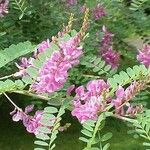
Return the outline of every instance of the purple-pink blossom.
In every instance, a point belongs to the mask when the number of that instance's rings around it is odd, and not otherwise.
[[[148,43],[146,46],[145,44],[141,50],[139,50],[139,54],[137,56],[137,60],[143,64],[147,67],[149,67],[150,65],[150,46]]]
[[[25,111],[20,110],[16,110],[16,109],[12,112],[10,113],[12,116],[13,121],[16,121],[17,122],[21,120],[22,121],[24,126],[25,126],[27,131],[30,133],[34,133],[35,135],[39,133],[38,128],[38,127],[42,126],[40,122],[43,112],[44,111],[37,111],[34,116],[29,115],[30,111],[31,113],[34,107],[33,105],[30,105],[26,107],[25,110]]]
[[[118,68],[120,59],[120,54],[118,52],[114,51],[113,50],[111,46],[107,51],[101,54],[101,58],[102,56],[103,60],[106,60],[104,61],[108,64],[114,69]]]
[[[93,16],[95,20],[99,20],[101,17],[106,16],[106,13],[104,8],[103,5],[99,4],[93,9],[92,14],[93,12]]]
[[[87,84],[86,89],[82,86],[78,87],[75,92],[76,92],[76,95],[73,101],[73,108],[72,115],[77,117],[80,122],[83,123],[88,120],[96,120],[97,118],[99,113],[105,111],[107,100],[109,98],[107,94],[109,90],[109,85],[102,80],[95,80],[91,81]]]
[[[100,44],[100,48],[101,52],[105,51],[103,52],[107,51],[110,46],[112,46],[112,37],[115,35],[108,31],[109,30],[105,27],[107,26],[103,26],[102,28],[103,36],[102,40]]]
[[[34,57],[37,58],[38,54],[42,53],[43,52],[47,49],[50,48],[50,40],[48,39],[42,42],[37,46],[37,49],[34,53]]]
[[[79,59],[82,53],[82,48],[80,47],[78,47],[78,37],[75,36],[67,41],[68,42],[62,42],[59,44],[60,50],[56,52],[53,53],[50,58],[46,60],[42,67],[40,68],[38,77],[37,78],[36,82],[32,85],[32,89],[36,91],[38,93],[46,93],[50,94],[53,92],[57,91],[61,88],[62,88],[67,79],[68,75],[68,70],[79,63]]]
[[[125,89],[122,87],[121,86],[117,89],[116,94],[116,98],[112,100],[112,103],[115,108],[116,115],[117,114],[122,115],[126,115],[124,114],[129,113],[133,115],[133,111],[132,112],[131,109],[132,107],[132,111],[133,109],[132,106],[130,109],[130,105],[129,101],[134,98],[139,90],[140,90],[138,82],[134,81],[132,84]],[[127,113],[124,108],[125,104],[127,108],[128,107]],[[137,109],[135,110],[140,110],[141,109]],[[135,112],[137,111],[134,111],[134,113]]]
[[[0,17],[4,17],[8,12],[8,7],[9,1],[7,0],[1,0],[0,3]]]
[[[103,31],[104,35],[100,44],[100,55],[107,64],[112,65],[110,66],[114,69],[117,69],[119,65],[120,58],[120,54],[117,52],[113,50],[112,43],[112,38],[114,35],[108,31],[106,27],[104,25],[102,28],[102,33]]]

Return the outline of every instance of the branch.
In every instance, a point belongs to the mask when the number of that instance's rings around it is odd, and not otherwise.
[[[49,100],[49,98],[45,96],[39,95],[33,93],[29,93],[31,92],[25,90],[21,91],[17,90],[19,91],[15,90],[17,91],[11,91],[11,93],[14,92],[12,93],[16,93],[24,95],[33,97],[47,101]]]

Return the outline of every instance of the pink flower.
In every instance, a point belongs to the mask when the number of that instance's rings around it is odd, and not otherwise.
[[[142,112],[143,108],[143,106],[141,105],[139,106],[129,106],[126,112],[127,115],[133,117],[134,117],[138,114],[136,113]]]
[[[9,1],[7,0],[1,0],[0,3],[0,17],[4,17],[8,12],[8,7]]]
[[[36,81],[32,86],[33,89],[38,93],[46,93],[50,94],[54,92],[60,90],[58,89],[62,88],[67,79],[68,75],[68,71],[75,65],[76,65],[79,63],[79,59],[82,53],[82,49],[81,47],[77,47],[78,43],[77,41],[78,37],[73,37],[75,38],[72,38],[66,42],[64,42],[60,43],[59,48],[60,46],[60,51],[54,52],[48,60],[47,60],[39,71],[39,73],[38,77]]]
[[[85,6],[87,5],[84,5],[80,7],[80,11],[81,13],[85,13],[87,7]]]
[[[36,58],[38,54],[43,52],[47,49],[50,48],[50,43],[49,39],[48,39],[44,41],[37,46],[37,51],[34,52],[34,57]]]
[[[107,102],[107,98],[109,98],[107,94],[107,93],[109,90],[109,85],[107,84],[102,80],[92,80],[94,81],[90,81],[87,85],[87,90],[82,86],[78,87],[76,90],[76,95],[73,101],[73,107],[72,115],[77,117],[80,122],[83,123],[88,120],[96,120],[98,116],[98,113],[105,111],[106,104]],[[105,96],[105,101],[104,99]]]
[[[116,114],[125,115],[126,113],[125,108],[124,110],[124,106],[128,107],[127,113],[129,113],[129,111],[132,116],[135,111],[133,112],[129,105],[129,101],[134,98],[137,93],[139,90],[140,89],[138,83],[136,81],[134,82],[129,86],[125,89],[123,87],[119,87],[116,92],[116,99],[113,100],[112,103],[113,104],[115,108]]]
[[[139,50],[139,54],[137,56],[137,60],[139,61],[147,67],[149,67],[150,65],[150,45],[145,45],[144,44],[143,49]]]
[[[43,112],[44,111],[37,111],[34,116],[31,116],[27,113],[29,113],[33,110],[34,106],[35,105],[30,105],[26,107],[25,110],[25,111],[20,110],[16,110],[16,109],[12,112],[10,113],[12,116],[13,121],[16,121],[17,122],[21,120],[22,122],[23,120],[23,125],[25,126],[27,131],[30,133],[34,133],[35,135],[38,134],[38,127],[42,125],[41,124],[40,122]]]
[[[23,76],[27,75],[26,70],[28,67],[33,66],[32,62],[33,60],[33,58],[31,57],[28,59],[24,57],[22,57],[21,60],[20,64],[15,63],[17,64],[16,65],[19,70],[20,71],[16,73],[15,76]]]
[[[104,35],[101,42],[100,49],[100,55],[107,64],[112,65],[110,66],[114,69],[117,69],[119,65],[120,58],[120,54],[118,52],[114,51],[113,52],[112,42],[112,38],[114,35],[108,31],[106,27],[104,26],[103,26],[102,30],[104,34]]]
[[[114,69],[118,68],[120,59],[120,54],[117,52],[113,51],[112,47],[110,47],[107,51],[101,54],[101,57],[104,59],[107,64],[112,65],[110,66]]]
[[[93,16],[95,20],[99,20],[101,17],[106,16],[106,14],[104,8],[101,4],[98,4],[93,10]]]
[[[102,28],[102,33],[103,31],[104,35],[101,42],[101,48],[100,46],[101,52],[106,52],[108,49],[112,44],[112,38],[114,35],[110,32],[108,30],[104,25]]]

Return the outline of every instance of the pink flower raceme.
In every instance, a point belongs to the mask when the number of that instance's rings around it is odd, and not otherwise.
[[[113,52],[112,41],[113,34],[108,31],[104,25],[102,29],[102,30],[104,34],[104,35],[101,42],[100,49],[100,54],[103,59],[107,64],[112,65],[110,66],[114,69],[117,69],[119,65],[120,58],[120,54],[118,52],[114,51]]]
[[[47,93],[49,94],[58,90],[63,86],[67,79],[68,75],[68,70],[73,66],[78,64],[79,63],[79,59],[82,53],[82,48],[77,46],[78,44],[78,37],[74,37],[72,38],[66,42],[59,43],[60,51],[54,52],[48,60],[47,59],[43,66],[39,71],[39,74],[37,80],[32,86],[33,90],[34,90],[38,93]]]
[[[111,46],[106,52],[101,54],[101,57],[104,59],[107,64],[112,65],[110,66],[114,69],[118,68],[120,59],[120,54],[118,52],[114,51],[113,50]]]
[[[133,117],[134,117],[138,114],[136,113],[142,112],[143,108],[143,106],[141,105],[139,106],[129,106],[126,112],[126,115]]]
[[[98,4],[93,10],[93,16],[95,20],[99,20],[101,17],[106,16],[106,14],[104,8],[101,4]]]
[[[102,28],[103,35],[104,34],[100,45],[101,51],[102,52],[106,52],[108,49],[112,44],[112,37],[115,35],[113,34],[107,30],[107,29],[104,25]]]
[[[149,67],[150,65],[150,45],[145,45],[144,44],[143,49],[139,50],[139,54],[137,56],[137,60],[139,61],[147,67]]]
[[[9,1],[7,0],[0,0],[0,17],[4,17],[8,12],[8,7]]]
[[[32,105],[30,105],[26,107],[24,112],[21,110],[16,110],[16,108],[13,112],[9,113],[14,117],[12,117],[13,121],[16,121],[17,122],[21,120],[22,122],[23,120],[23,125],[25,126],[27,131],[30,133],[34,133],[35,135],[38,134],[38,127],[42,126],[40,123],[41,118],[43,113],[43,111],[37,111],[34,116],[31,116],[27,114],[29,113],[33,110],[34,106]]]
[[[84,5],[80,7],[80,11],[81,13],[85,13],[87,7],[85,6],[87,5]]]
[[[116,114],[123,115],[125,115],[127,113],[131,113],[133,116],[133,113],[134,112],[138,113],[134,110],[133,112],[133,109],[134,108],[130,106],[129,101],[135,97],[138,91],[139,92],[140,90],[142,89],[140,89],[143,85],[140,87],[139,83],[135,81],[136,82],[133,82],[130,86],[125,89],[123,87],[119,87],[117,91],[116,92],[116,99],[112,100],[112,104],[114,105]],[[126,104],[126,108],[127,106],[128,108],[127,112],[126,112],[124,107]],[[136,109],[137,111],[141,109]]]
[[[78,87],[76,90],[76,95],[73,101],[73,108],[72,115],[77,117],[80,122],[83,123],[88,120],[96,120],[98,116],[98,113],[101,112],[105,111],[107,100],[109,98],[107,94],[107,93],[109,90],[109,85],[102,80],[92,80],[94,81],[90,81],[87,85],[87,90],[82,86]]]

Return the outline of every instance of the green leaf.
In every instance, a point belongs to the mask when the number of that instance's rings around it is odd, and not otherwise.
[[[53,122],[48,119],[42,119],[41,118],[40,123],[45,126],[52,127],[54,124],[54,122]]]
[[[31,77],[35,79],[37,78],[38,74],[38,70],[36,68],[32,67],[28,67],[26,70],[26,71],[30,76]]]
[[[74,37],[77,33],[77,31],[73,29],[72,31],[71,29],[71,36]]]
[[[93,0],[92,1],[90,0],[85,0],[85,5],[86,3],[87,7],[92,9],[96,6],[97,2]]]
[[[83,129],[85,130],[83,130],[80,132],[89,137],[92,137],[92,133],[90,131]]]
[[[0,50],[0,58],[1,62],[0,64],[0,68],[4,66],[10,62],[20,57],[30,53],[34,51],[35,47],[36,46],[32,45],[29,41],[25,41],[27,42],[20,43],[16,45],[12,44],[10,47],[3,50]]]
[[[56,144],[54,144],[51,146],[51,150],[53,150],[56,146]]]
[[[49,134],[51,133],[51,129],[47,128],[48,127],[44,127],[40,126],[42,127],[38,127],[38,131],[42,133]]]
[[[93,132],[93,128],[87,124],[83,124],[83,128],[87,129],[89,131]]]
[[[37,134],[36,137],[37,138],[43,140],[49,140],[50,139],[48,135],[46,134],[45,134],[39,133],[41,134]]]
[[[135,77],[135,73],[131,68],[127,68],[127,72],[130,77],[133,78]]]
[[[61,117],[65,112],[65,109],[61,107],[58,113],[57,117]]]
[[[110,144],[108,142],[103,148],[103,150],[107,150],[110,146]]]
[[[110,132],[106,133],[106,134],[102,136],[101,141],[104,141],[102,142],[109,140],[111,137],[112,139],[112,134],[113,133]]]
[[[44,110],[45,113],[57,113],[58,111],[58,109],[54,107],[46,107]]]
[[[34,148],[34,150],[45,150],[47,149],[41,148]]]
[[[100,149],[96,147],[92,147],[91,150],[100,150]]]
[[[23,75],[22,80],[25,84],[32,84],[33,83],[33,79],[29,76],[24,76]]]
[[[150,143],[144,142],[143,145],[146,146],[150,146]]]
[[[41,68],[43,64],[43,62],[38,59],[34,59],[32,62],[32,64],[35,66],[33,67]]]
[[[55,130],[52,134],[51,136],[50,145],[52,144],[57,137],[58,131],[59,130]]]
[[[104,67],[104,69],[106,72],[110,70],[112,68],[110,67],[112,66],[108,65]]]
[[[83,124],[87,124],[88,126],[95,127],[95,125],[96,121],[92,120],[88,120]]]
[[[84,137],[80,137],[79,140],[84,141],[82,142],[88,143],[90,141]]]
[[[52,114],[46,113],[45,113],[43,114],[41,119],[46,119],[53,120],[57,118]]]
[[[47,143],[43,141],[37,140],[39,141],[35,141],[34,144],[42,146],[48,146],[48,143]]]

